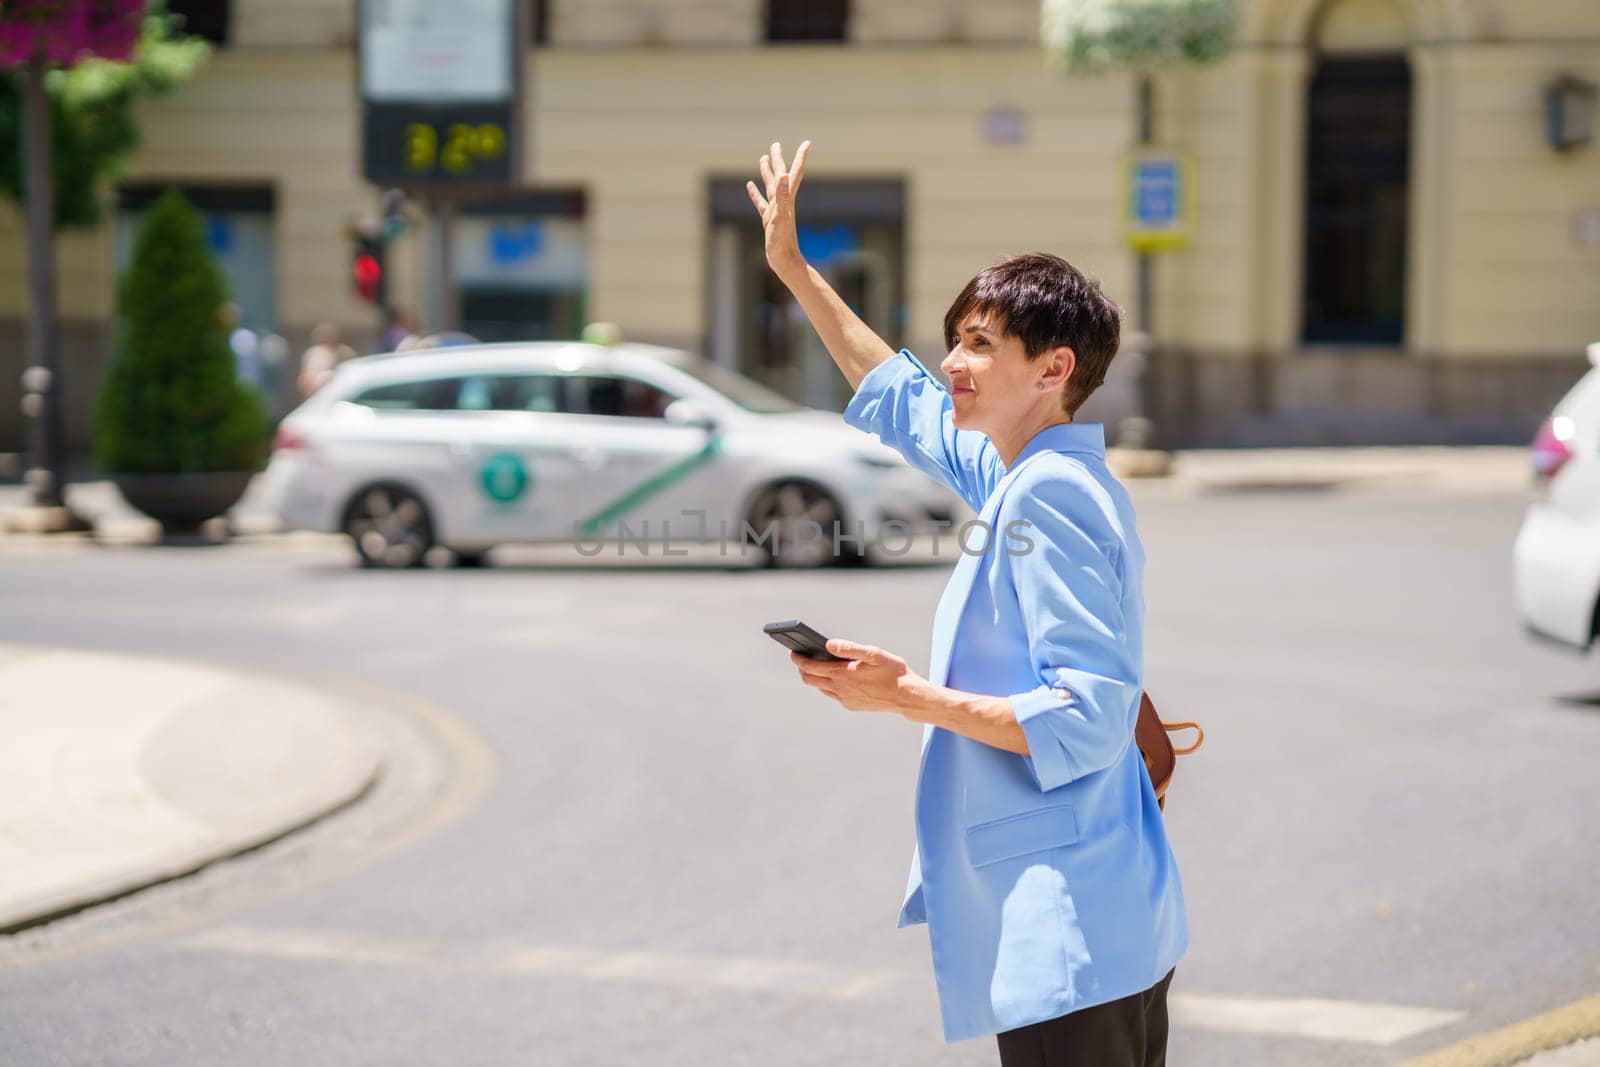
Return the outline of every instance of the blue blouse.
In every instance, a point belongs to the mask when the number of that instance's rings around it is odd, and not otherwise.
[[[963,496],[984,525],[971,527],[934,618],[929,680],[963,691],[1008,697],[1029,744],[1028,756],[1010,753],[939,728],[925,726],[915,808],[917,841],[898,924],[927,923],[947,1042],[1009,1030],[1146,990],[1165,976],[1188,947],[1182,885],[1149,777],[1132,735],[1142,692],[1143,556],[1128,495],[1105,467],[1103,433],[1097,424],[1059,424],[1038,433],[1007,469],[984,434],[954,428],[948,392],[909,352],[903,352],[868,372],[844,413],[847,422],[892,446],[915,466]]]

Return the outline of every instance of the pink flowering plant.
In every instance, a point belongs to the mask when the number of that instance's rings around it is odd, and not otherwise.
[[[118,181],[140,140],[134,105],[139,97],[157,97],[176,91],[189,81],[212,51],[205,40],[182,33],[182,19],[167,12],[164,0],[0,0],[0,196],[26,206],[20,133],[25,70],[36,57],[48,68],[42,73],[49,109],[49,168],[53,181],[53,228],[96,225],[102,216],[104,190]]]
[[[24,66],[36,56],[51,66],[70,67],[84,59],[93,58],[122,61],[130,59],[143,27],[146,0],[0,0],[0,69]]]

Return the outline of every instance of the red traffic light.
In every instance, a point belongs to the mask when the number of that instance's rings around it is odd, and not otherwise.
[[[356,254],[353,263],[353,279],[356,292],[363,300],[373,303],[378,303],[380,298],[383,268],[377,256],[367,250]]]

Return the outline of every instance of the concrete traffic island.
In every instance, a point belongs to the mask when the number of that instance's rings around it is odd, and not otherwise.
[[[0,933],[13,932],[196,870],[266,844],[352,803],[374,786],[383,770],[381,741],[331,700],[308,686],[263,675],[162,657],[0,644],[0,790]]]

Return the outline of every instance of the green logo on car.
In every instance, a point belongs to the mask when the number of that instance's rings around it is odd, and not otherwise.
[[[485,461],[480,473],[480,483],[486,495],[495,502],[502,504],[514,503],[526,492],[529,482],[528,472],[521,456],[517,454],[507,452],[492,455]]]

